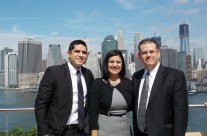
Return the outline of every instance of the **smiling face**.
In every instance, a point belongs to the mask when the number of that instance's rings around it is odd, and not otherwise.
[[[73,65],[76,69],[78,69],[86,62],[87,58],[87,49],[84,45],[80,44],[77,44],[77,46],[76,44],[72,50],[67,52],[69,60],[69,64],[70,62],[72,66]]]
[[[158,60],[160,56],[160,50],[157,48],[155,43],[151,42],[147,42],[145,43],[144,43],[140,45],[140,49],[138,55],[139,58],[143,63],[146,69],[149,71],[155,68],[156,66],[159,62],[159,60]]]
[[[111,76],[112,75],[119,75],[119,74],[122,69],[122,61],[120,57],[121,56],[116,55],[118,56],[113,56],[109,58],[108,63],[108,70]]]

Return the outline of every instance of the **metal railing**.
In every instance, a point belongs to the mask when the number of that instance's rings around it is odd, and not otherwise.
[[[14,112],[18,111],[25,112],[30,112],[34,111],[34,108],[0,108],[0,112]],[[190,104],[188,105],[190,109],[191,108],[207,108],[207,103],[206,105],[207,102],[202,103],[204,104]]]
[[[0,108],[0,112],[33,112],[34,110],[35,109],[30,107],[28,108]],[[191,108],[207,108],[207,102],[202,103],[204,104],[189,104],[188,107]],[[190,135],[195,136],[206,136],[207,135],[205,132],[205,134],[202,132],[186,132],[185,136],[192,136]],[[36,133],[37,135],[37,132]]]

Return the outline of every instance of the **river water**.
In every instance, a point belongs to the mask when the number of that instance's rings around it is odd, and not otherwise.
[[[0,108],[29,108],[34,107],[34,101],[37,94],[38,93],[24,93],[25,90],[19,90],[21,89],[15,90],[6,90],[0,89]],[[32,127],[35,127],[36,125],[35,119],[34,112],[0,112],[0,131],[4,131],[9,130],[16,126],[20,126],[26,130]],[[188,129],[187,131],[197,132],[198,131],[203,132],[207,132],[207,108],[189,108],[189,118]],[[189,104],[200,104],[207,100],[207,93],[198,93],[198,94],[190,96],[188,96],[189,100]]]

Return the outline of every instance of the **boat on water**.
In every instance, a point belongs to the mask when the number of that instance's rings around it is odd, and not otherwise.
[[[194,89],[190,90],[188,90],[188,95],[194,95],[198,93],[198,90]]]

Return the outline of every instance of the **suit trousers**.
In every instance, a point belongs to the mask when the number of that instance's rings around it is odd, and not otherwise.
[[[148,136],[148,133],[146,129],[145,128],[145,132],[141,132],[137,127],[136,131],[136,135],[139,136]]]
[[[62,134],[60,135],[63,136],[86,136],[83,130],[80,130],[77,125],[75,127],[74,124],[71,128],[70,125],[66,125],[66,126]]]

